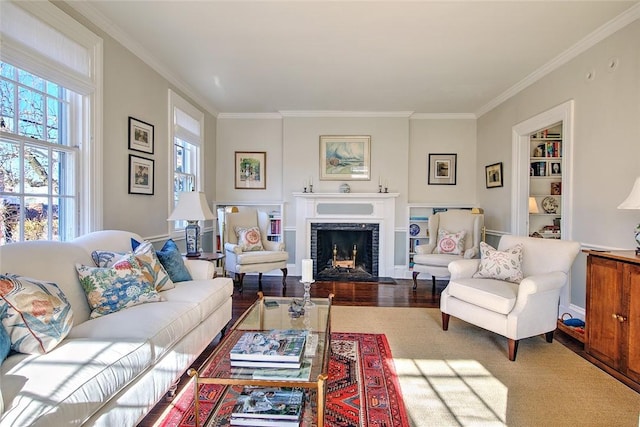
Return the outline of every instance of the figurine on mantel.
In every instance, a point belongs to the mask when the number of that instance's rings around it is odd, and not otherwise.
[[[339,186],[340,193],[350,193],[350,188],[349,184],[345,183],[344,183]]]

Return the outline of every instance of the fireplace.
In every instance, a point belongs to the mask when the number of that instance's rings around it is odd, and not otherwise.
[[[379,225],[375,223],[343,223],[311,223],[311,258],[315,260],[314,265],[314,277],[319,280],[365,281],[377,279],[378,273]]]

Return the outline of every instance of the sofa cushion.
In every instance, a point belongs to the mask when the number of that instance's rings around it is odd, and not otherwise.
[[[73,312],[70,304],[58,286],[52,283],[14,275],[0,275],[0,303],[6,306],[2,319],[2,324],[11,338],[11,348],[15,351],[30,354],[44,354],[56,347],[68,334],[73,324]]]
[[[437,242],[433,253],[441,254],[460,255],[464,253],[464,243],[466,232],[465,230],[453,233],[443,229],[438,230]]]
[[[523,255],[523,245],[519,244],[500,252],[484,242],[480,242],[481,261],[477,272],[472,276],[475,278],[490,278],[509,281],[509,282],[518,283],[523,279],[522,265]]]
[[[161,295],[167,302],[185,302],[198,304],[200,312],[200,321],[204,320],[227,301],[233,293],[233,282],[231,278],[220,278],[209,280],[201,280],[177,283],[174,289],[163,291]]]
[[[87,299],[92,309],[90,318],[94,318],[118,311],[122,309],[144,303],[160,301],[160,296],[144,274],[134,254],[130,253],[114,263],[112,267],[104,268],[87,266],[76,264],[77,269],[81,284],[87,295]]]
[[[449,295],[461,300],[492,311],[506,315],[511,312],[515,304],[518,291],[518,285],[507,281],[491,279],[459,279],[454,281],[450,281],[447,287]]]
[[[169,239],[163,246],[161,250],[157,251],[157,255],[160,261],[174,283],[177,282],[192,280],[192,278],[184,263],[183,258],[177,246],[173,240]]]
[[[249,252],[238,255],[235,262],[239,265],[246,265],[268,263],[286,261],[288,260],[288,253],[281,251],[257,251],[253,252]]]
[[[128,340],[149,340],[152,346],[154,362],[159,359],[177,342],[185,336],[200,323],[200,309],[197,303],[163,301],[155,304],[142,304],[104,316],[93,319],[73,328],[68,338],[83,338],[93,340],[105,340],[117,338]]]
[[[132,238],[133,252],[141,266],[145,275],[147,276],[147,280],[154,285],[157,291],[173,288],[174,285],[168,274],[160,262],[153,246],[150,242],[146,242],[139,243]],[[97,267],[112,267],[115,263],[129,252],[122,252],[97,250],[92,252],[91,256]]]
[[[263,251],[264,249],[261,239],[260,229],[257,227],[250,227],[246,228],[242,227],[235,227],[235,232],[237,236],[238,241],[238,245],[242,248],[242,251]]]
[[[78,426],[102,407],[102,405],[151,365],[152,355],[151,345],[147,341],[118,339],[100,340],[67,339],[53,351],[44,355],[20,357],[12,355],[2,367],[2,392],[7,403],[1,425],[16,426],[38,425],[57,426],[70,425],[75,422]]]

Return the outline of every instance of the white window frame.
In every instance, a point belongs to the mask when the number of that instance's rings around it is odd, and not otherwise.
[[[173,212],[176,196],[174,193],[174,182],[175,172],[174,165],[176,164],[174,144],[176,137],[192,145],[196,148],[195,159],[196,170],[193,172],[195,176],[195,186],[194,191],[204,191],[203,187],[204,157],[204,113],[195,107],[190,103],[171,89],[169,89],[169,145],[169,185],[168,216]],[[174,239],[183,239],[186,222],[182,221],[168,221],[169,231],[169,235]],[[188,128],[180,125],[180,113],[185,114],[194,122],[198,124]]]
[[[22,26],[18,32],[13,28],[8,27],[2,30],[2,47],[0,57],[3,61],[60,85],[80,95],[83,99],[70,112],[70,128],[74,139],[71,143],[79,148],[79,154],[77,160],[77,225],[74,234],[79,235],[102,228],[103,220],[102,140],[103,60],[103,40],[50,2],[0,2],[0,11],[3,15],[3,24],[14,11],[19,15],[25,12],[32,18],[46,25]],[[60,52],[54,52],[49,48],[47,54],[38,43],[38,33],[48,32],[47,25],[59,34]],[[69,61],[65,55],[65,46],[80,62]],[[26,32],[21,32],[23,28],[28,28]]]

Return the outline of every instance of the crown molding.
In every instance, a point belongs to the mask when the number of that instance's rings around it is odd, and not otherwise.
[[[449,119],[458,120],[474,120],[477,118],[475,114],[471,113],[415,113],[411,115],[410,120],[445,120]]]
[[[478,118],[490,111],[558,68],[568,62],[606,38],[640,18],[640,3],[628,9],[624,12],[603,25],[568,49],[523,79],[489,102],[478,109],[475,114]]]
[[[217,116],[218,119],[281,119],[284,117],[279,113],[219,113]]]
[[[87,1],[66,1],[65,4],[72,8],[82,15],[99,28],[113,38],[181,91],[214,116],[218,114],[216,108],[200,95],[192,90],[189,85],[176,76],[160,62],[146,51],[139,43],[134,40],[118,26],[108,19]]]
[[[342,117],[349,118],[369,118],[373,117],[378,118],[408,118],[414,113],[410,111],[389,111],[385,112],[367,111],[344,111],[330,110],[306,111],[302,110],[298,111],[291,110],[289,111],[280,111],[283,117],[304,117],[311,118],[315,117],[320,118],[338,118]]]

